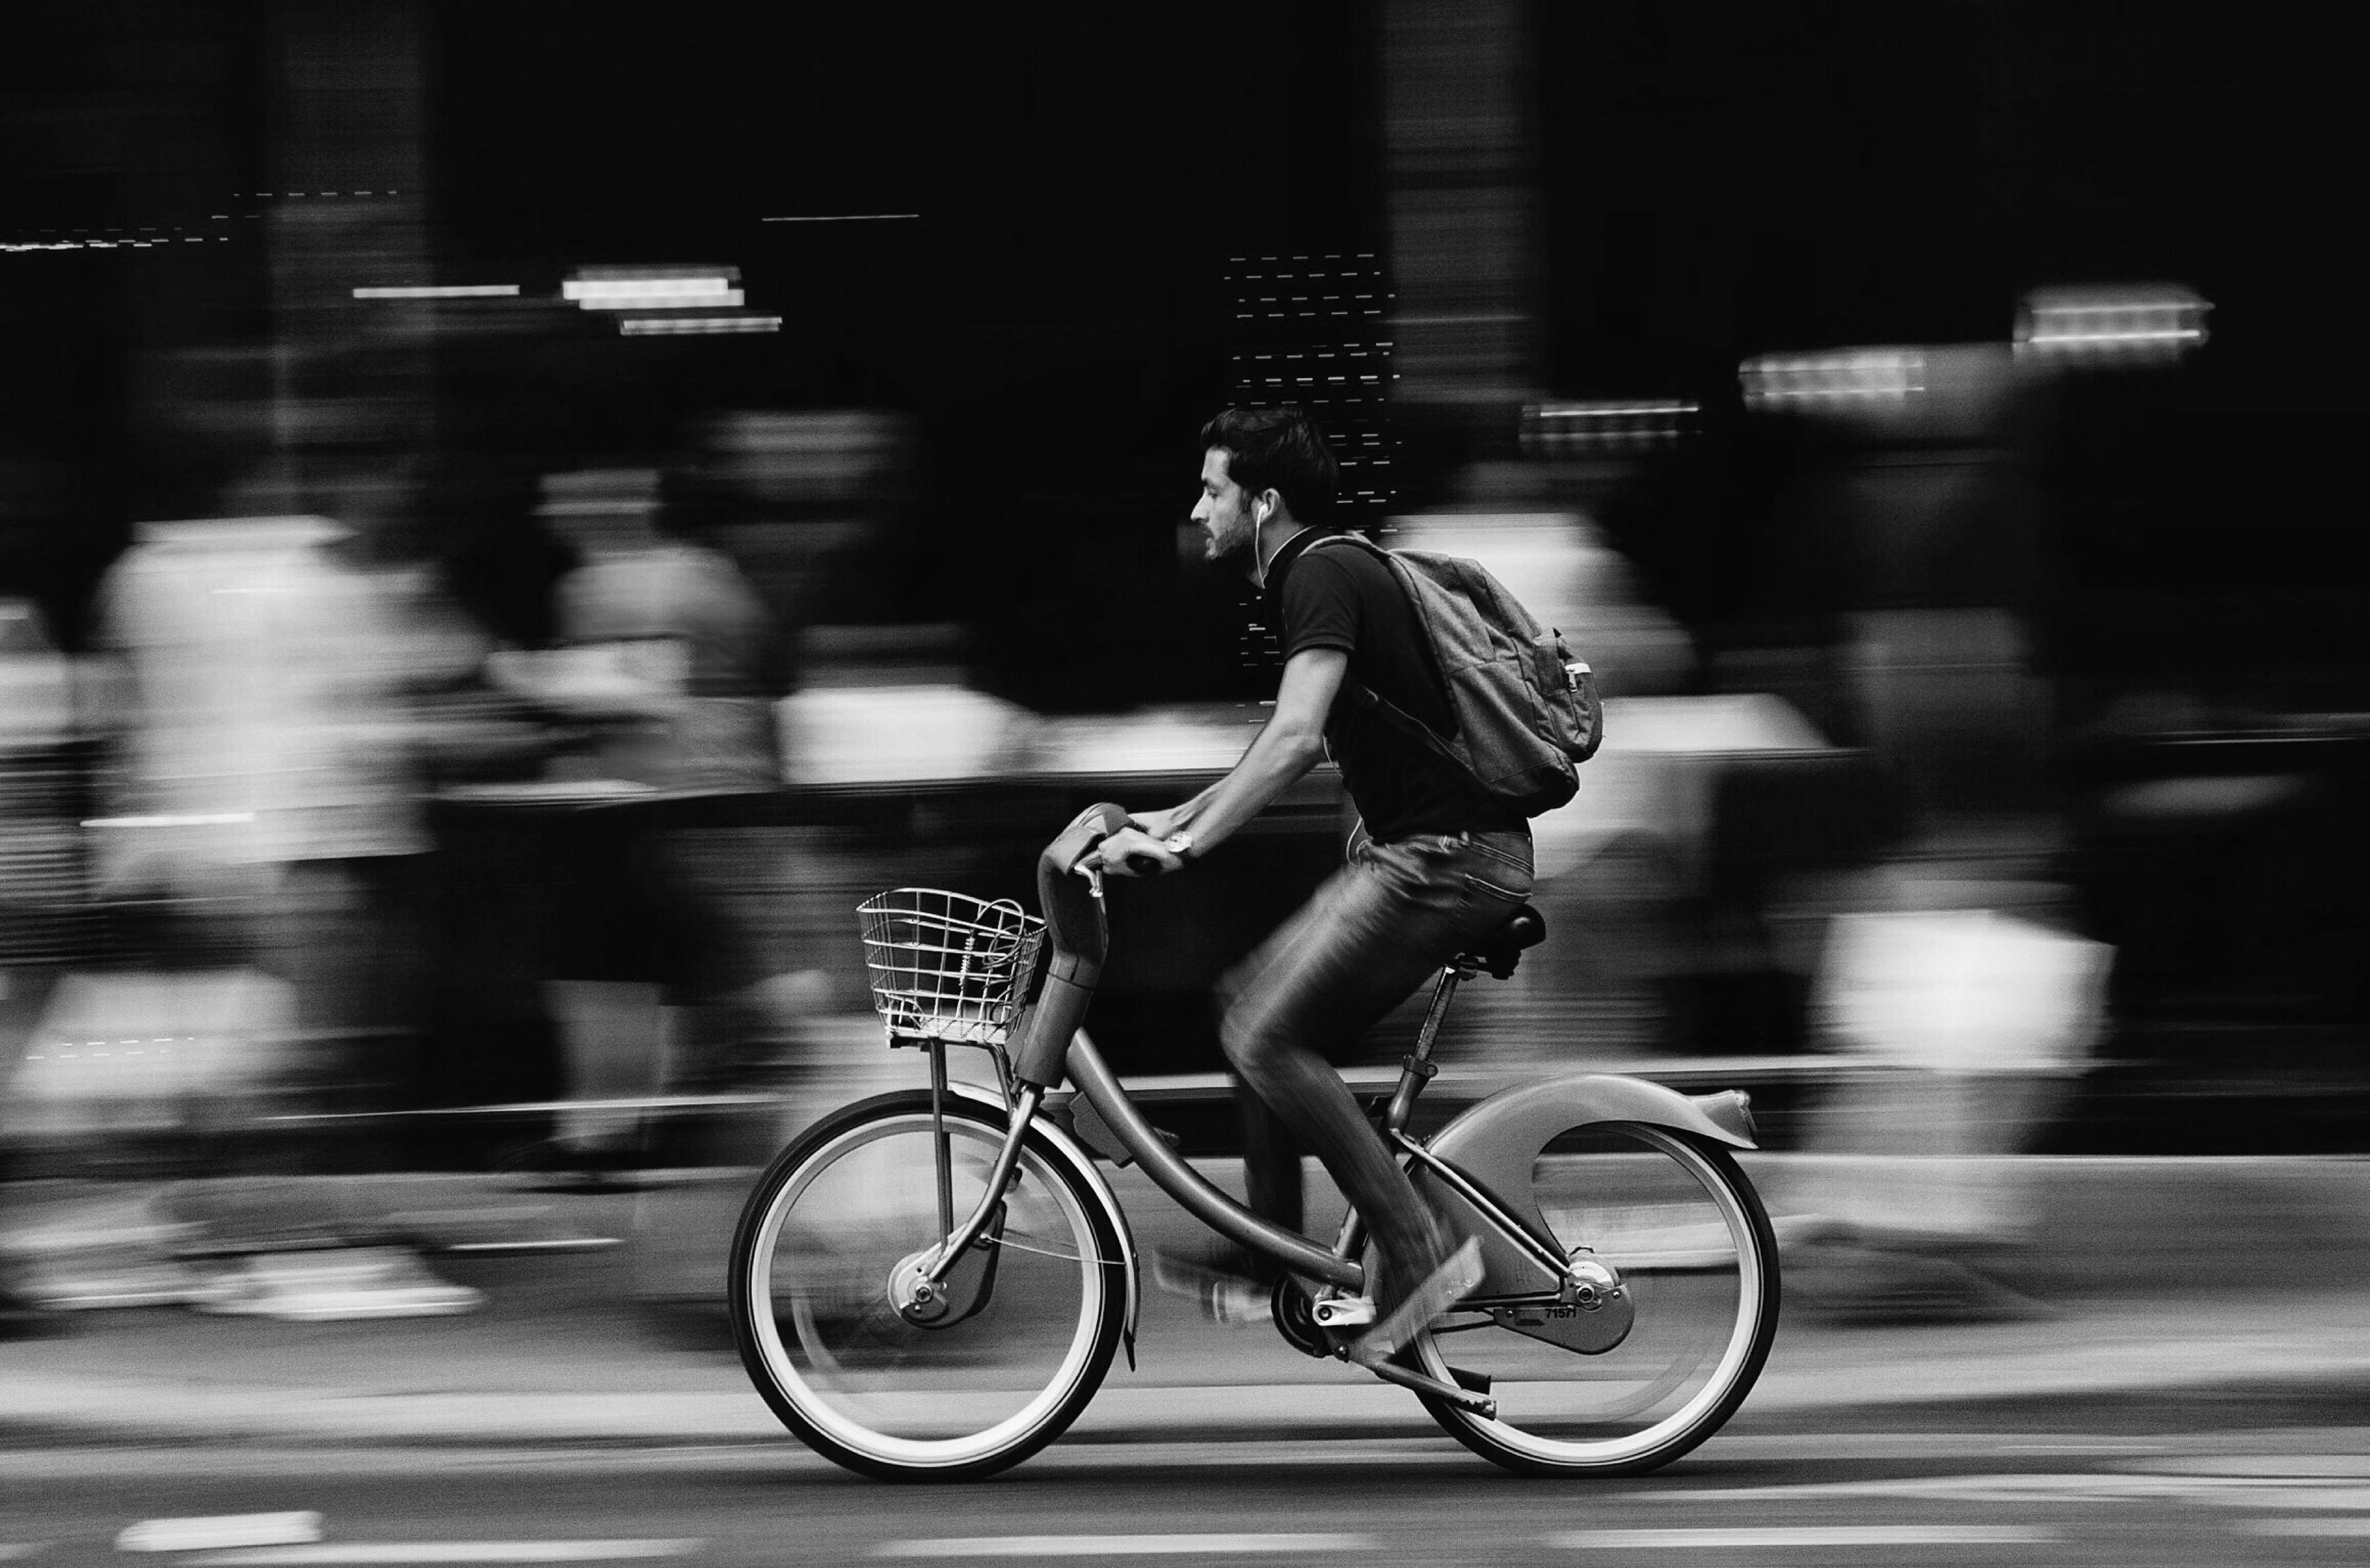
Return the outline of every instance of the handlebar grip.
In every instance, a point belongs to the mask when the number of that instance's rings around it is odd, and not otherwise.
[[[1098,842],[1125,824],[1127,813],[1119,806],[1102,801],[1087,808],[1041,852],[1036,868],[1040,899],[1053,951],[1027,1038],[1014,1054],[1015,1073],[1024,1081],[1050,1086],[1059,1082],[1070,1040],[1099,979],[1109,941],[1101,900],[1071,872]]]
[[[1071,872],[1097,843],[1126,824],[1126,813],[1119,806],[1105,802],[1087,807],[1041,854],[1036,870],[1041,905],[1049,926],[1056,969],[1079,960],[1098,971],[1105,952],[1101,904]]]
[[[1108,802],[1099,802],[1087,808],[1043,852],[1043,861],[1053,864],[1059,874],[1067,875],[1104,838],[1126,824],[1127,813],[1122,807]]]

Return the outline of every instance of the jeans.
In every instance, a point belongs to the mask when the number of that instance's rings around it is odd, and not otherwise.
[[[1408,1272],[1431,1267],[1443,1248],[1437,1226],[1398,1163],[1329,1063],[1351,1051],[1372,1027],[1454,956],[1497,930],[1527,895],[1532,884],[1531,842],[1527,831],[1471,832],[1375,843],[1361,832],[1352,838],[1348,863],[1222,983],[1221,1042],[1229,1060],[1256,1100],[1241,1096],[1250,1204],[1263,1217],[1295,1229],[1302,1226],[1300,1149],[1315,1152],[1364,1220],[1398,1291],[1412,1286]]]

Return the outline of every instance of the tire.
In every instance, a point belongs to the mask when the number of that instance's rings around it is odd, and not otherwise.
[[[995,1247],[993,1286],[976,1311],[941,1327],[915,1328],[888,1305],[889,1273],[899,1260],[941,1239],[929,1094],[890,1093],[846,1107],[808,1130],[769,1165],[750,1194],[736,1232],[728,1282],[734,1334],[745,1369],[776,1416],[812,1448],[852,1470],[880,1479],[947,1481],[981,1478],[1023,1460],[1062,1434],[1099,1389],[1122,1334],[1129,1265],[1120,1227],[1090,1173],[1082,1176],[1061,1149],[1033,1129],[1025,1142]],[[976,1201],[1008,1125],[1000,1109],[952,1099],[945,1106],[958,1221]]]
[[[1418,1366],[1437,1378],[1455,1381],[1451,1367],[1489,1376],[1499,1415],[1490,1420],[1434,1399],[1423,1400],[1434,1419],[1467,1447],[1509,1470],[1526,1474],[1625,1476],[1653,1470],[1682,1456],[1717,1431],[1742,1403],[1760,1374],[1778,1324],[1779,1284],[1777,1247],[1765,1206],[1725,1148],[1693,1135],[1639,1123],[1602,1123],[1575,1127],[1548,1144],[1534,1166],[1535,1196],[1558,1240],[1568,1250],[1588,1247],[1620,1274],[1636,1316],[1628,1334],[1608,1349],[1589,1355],[1515,1332],[1480,1312],[1452,1314],[1412,1345]]]

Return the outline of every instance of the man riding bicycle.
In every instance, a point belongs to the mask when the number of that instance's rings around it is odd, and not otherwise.
[[[1342,532],[1332,521],[1339,467],[1312,422],[1299,409],[1227,409],[1202,427],[1202,497],[1193,511],[1211,561],[1237,561],[1261,592],[1285,661],[1273,713],[1236,767],[1221,780],[1178,807],[1137,813],[1101,847],[1108,874],[1157,874],[1180,870],[1245,825],[1329,751],[1360,817],[1344,866],[1223,982],[1222,1046],[1258,1103],[1246,1105],[1246,1166],[1252,1207],[1271,1221],[1301,1227],[1300,1146],[1316,1153],[1364,1220],[1378,1253],[1373,1325],[1351,1349],[1362,1364],[1386,1361],[1480,1278],[1478,1243],[1456,1247],[1330,1065],[1451,958],[1499,928],[1530,892],[1531,838],[1524,818],[1487,797],[1469,778],[1352,698],[1363,686],[1445,737],[1457,729],[1424,629],[1386,560],[1361,545],[1317,548]]]

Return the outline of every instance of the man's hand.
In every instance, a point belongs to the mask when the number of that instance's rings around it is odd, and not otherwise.
[[[1177,819],[1182,814],[1182,806],[1156,811],[1129,813],[1126,825],[1139,830],[1145,835],[1156,839],[1165,839],[1177,831],[1180,825]]]
[[[1294,653],[1286,662],[1274,710],[1240,761],[1225,778],[1177,808],[1129,815],[1127,825],[1103,841],[1099,859],[1105,873],[1124,876],[1162,875],[1182,869],[1188,862],[1163,842],[1181,830],[1190,836],[1189,852],[1198,859],[1206,855],[1250,820],[1324,756],[1323,726],[1347,673],[1349,653],[1340,649],[1316,648]]]
[[[1104,838],[1096,856],[1105,874],[1126,877],[1158,876],[1184,869],[1186,862],[1156,837],[1133,823],[1144,819],[1132,819],[1130,824]],[[1156,817],[1167,813],[1151,813]]]

